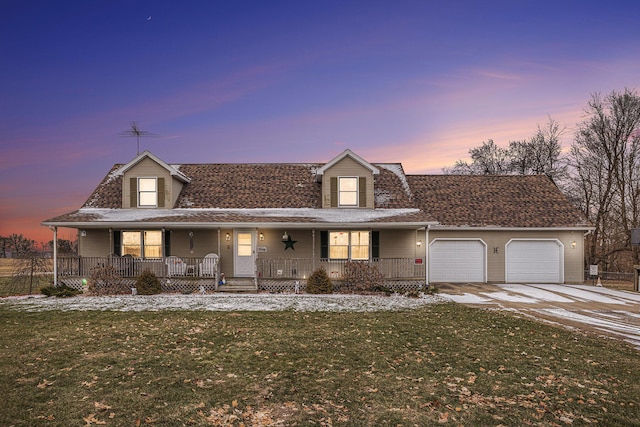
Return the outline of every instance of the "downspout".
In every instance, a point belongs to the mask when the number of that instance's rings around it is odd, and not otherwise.
[[[429,235],[430,225],[425,226],[425,259],[424,263],[425,267],[425,284],[427,289],[428,289],[430,285],[429,280]]]
[[[57,254],[57,227],[55,226],[49,226],[50,230],[52,230],[54,234],[53,241],[53,267],[54,283],[54,287],[57,287],[58,283],[58,271],[57,267],[58,263]]]

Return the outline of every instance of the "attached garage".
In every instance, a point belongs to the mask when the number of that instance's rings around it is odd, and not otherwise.
[[[430,282],[486,282],[486,245],[481,239],[436,239],[430,244],[429,251],[429,278]]]
[[[544,283],[564,283],[564,247],[560,241],[553,239],[514,239],[507,243],[506,248],[506,267],[505,282]]]

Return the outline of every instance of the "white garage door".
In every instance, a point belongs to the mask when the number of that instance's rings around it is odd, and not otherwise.
[[[430,282],[486,282],[486,277],[485,271],[486,267],[486,245],[480,240],[436,240],[430,245],[429,252],[429,258]]]
[[[511,240],[506,247],[506,282],[513,282],[538,283],[563,283],[563,246],[558,240]]]

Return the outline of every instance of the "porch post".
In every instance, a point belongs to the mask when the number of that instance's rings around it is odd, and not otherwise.
[[[253,237],[253,248],[252,248],[254,256],[254,284],[257,291],[258,288],[258,253],[257,249],[258,243],[259,230],[260,229],[256,228],[255,233]]]
[[[161,228],[161,243],[162,253],[161,251],[162,257],[162,278],[166,275],[165,271],[166,261],[166,257],[167,255],[165,249],[166,249],[165,238],[165,228]]]
[[[220,242],[221,234],[221,230],[219,227],[217,230],[217,253],[219,258],[219,262],[220,264],[221,246],[221,240]]]
[[[425,283],[427,288],[428,288],[430,284],[429,283],[429,233],[430,225],[425,226],[425,263],[424,261],[425,269]]]
[[[53,232],[53,269],[54,283],[54,287],[57,287],[58,283],[58,278],[57,261],[58,263],[57,254],[57,228],[58,227],[54,226],[53,227],[49,227]]]
[[[312,229],[312,271],[313,273],[316,269],[315,247],[315,229]]]

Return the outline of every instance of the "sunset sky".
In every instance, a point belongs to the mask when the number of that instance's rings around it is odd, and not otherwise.
[[[0,235],[20,233],[39,241],[50,241],[54,235],[39,222],[80,207],[114,163],[126,163],[136,155],[136,139],[119,136],[136,120],[140,128],[157,136],[141,139],[141,150],[147,149],[169,163],[270,162],[325,162],[349,148],[370,162],[403,162],[406,173],[441,173],[442,168],[468,156],[468,150],[491,138],[500,145],[532,136],[538,124],[544,125],[550,116],[568,129],[562,144],[567,148],[591,94],[640,88],[640,1],[428,1],[326,1],[137,1],[131,0],[53,1],[1,0],[0,11]]]

